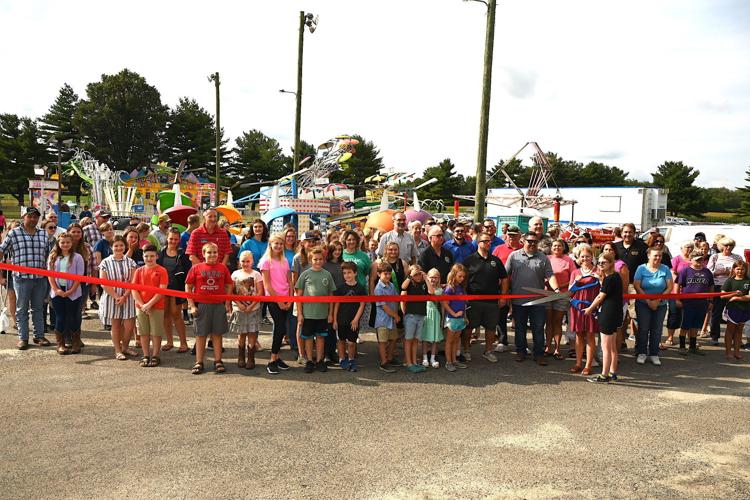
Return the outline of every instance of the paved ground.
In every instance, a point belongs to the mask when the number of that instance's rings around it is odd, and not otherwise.
[[[305,374],[299,367],[273,378],[262,370],[269,353],[260,353],[261,366],[253,372],[238,369],[232,361],[226,374],[190,375],[191,356],[165,352],[161,368],[139,369],[136,361],[116,362],[107,334],[100,331],[85,333],[86,347],[82,355],[60,357],[50,347],[17,352],[13,335],[0,336],[0,416],[6,427],[0,438],[0,484],[3,498],[242,497],[318,498],[335,496],[344,498],[611,497],[750,497],[750,431],[746,430],[750,408],[750,363],[727,363],[717,348],[706,348],[708,356],[685,359],[672,350],[665,354],[663,367],[637,366],[630,354],[622,357],[621,383],[601,387],[569,373],[570,361],[554,361],[547,368],[515,363],[509,354],[502,355],[495,366],[480,358],[481,347],[475,344],[470,368],[452,374],[440,369],[421,374],[377,372],[373,342],[361,344],[363,370],[355,374],[334,369],[326,373]],[[230,341],[226,359],[234,359],[236,344]],[[96,321],[84,326],[96,330]],[[260,337],[266,347],[271,338]]]

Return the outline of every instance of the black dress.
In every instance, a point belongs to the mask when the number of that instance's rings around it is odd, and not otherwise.
[[[623,292],[622,281],[618,272],[605,277],[601,285],[600,292],[606,294],[606,297],[600,306],[598,320],[601,332],[608,335],[613,334],[623,324]]]

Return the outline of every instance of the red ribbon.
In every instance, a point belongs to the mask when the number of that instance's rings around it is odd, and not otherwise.
[[[0,270],[15,271],[21,273],[58,278],[100,285],[148,292],[193,300],[200,303],[218,303],[228,301],[263,302],[286,302],[309,303],[331,302],[348,303],[371,302],[412,302],[461,300],[465,301],[537,298],[541,295],[531,294],[454,295],[428,295],[344,296],[251,296],[216,294],[207,295],[198,293],[188,293],[184,291],[172,290],[145,285],[138,285],[131,283],[35,268],[0,263]],[[624,299],[693,299],[712,298],[716,296],[732,296],[735,292],[710,292],[708,293],[682,294],[625,294]]]

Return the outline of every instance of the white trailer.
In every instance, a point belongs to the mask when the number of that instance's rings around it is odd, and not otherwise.
[[[633,222],[639,231],[647,229],[658,224],[665,219],[666,213],[668,189],[633,186],[624,186],[620,187],[559,187],[560,194],[564,200],[573,200],[574,204],[560,206],[560,223],[566,224],[572,221],[583,226],[593,228],[604,226],[620,225],[627,222]],[[518,203],[507,207],[505,201],[519,195],[515,188],[488,189],[487,204],[487,216],[514,215],[521,213],[536,214],[536,210],[523,210]],[[554,217],[554,208],[543,208],[538,210],[542,215],[552,221]],[[553,197],[557,195],[557,188],[543,188],[539,195]]]

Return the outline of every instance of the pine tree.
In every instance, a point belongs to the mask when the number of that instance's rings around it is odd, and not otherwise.
[[[746,176],[745,180],[747,184],[743,187],[737,188],[741,195],[741,203],[738,212],[743,215],[750,215],[750,166],[746,171]]]
[[[44,116],[39,121],[39,128],[41,136],[48,143],[47,147],[51,155],[56,159],[58,153],[57,146],[50,145],[50,141],[60,141],[73,140],[71,146],[62,151],[62,162],[67,161],[75,149],[82,146],[82,139],[79,131],[73,122],[73,115],[80,101],[79,97],[70,85],[65,83],[61,89],[55,101]],[[71,171],[66,176],[63,166],[63,187],[67,193],[75,195],[79,204],[82,191],[81,186],[82,180]]]

